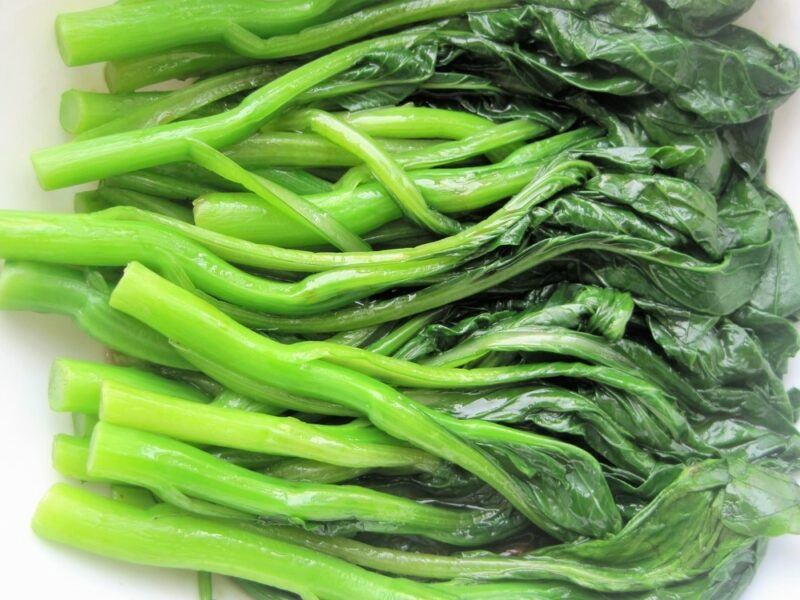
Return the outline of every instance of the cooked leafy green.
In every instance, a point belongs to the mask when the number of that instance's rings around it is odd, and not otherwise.
[[[105,61],[109,93],[70,90],[61,97],[60,121],[74,141],[33,153],[33,169],[46,190],[97,181],[98,189],[77,192],[74,215],[8,211],[0,213],[0,308],[64,314],[109,349],[110,365],[59,359],[52,369],[48,397],[51,409],[72,414],[73,435],[58,434],[53,443],[53,466],[66,477],[110,486],[111,500],[61,484],[49,491],[33,518],[38,535],[102,555],[197,571],[200,600],[213,597],[212,573],[233,577],[252,598],[333,600],[734,599],[753,578],[768,537],[800,533],[800,488],[792,477],[800,464],[800,390],[786,390],[783,379],[800,347],[800,237],[790,206],[767,186],[766,157],[774,111],[800,87],[800,57],[735,24],[751,0],[122,0],[114,5],[63,15],[56,22],[59,50],[68,65]],[[157,91],[140,88],[173,79],[189,80]]]

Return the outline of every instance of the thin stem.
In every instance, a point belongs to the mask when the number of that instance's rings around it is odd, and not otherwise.
[[[453,163],[483,154],[510,144],[523,141],[543,135],[550,130],[548,126],[523,120],[518,120],[494,126],[456,141],[442,143],[424,149],[402,153],[393,157],[397,164],[407,170],[430,168]],[[365,165],[352,169],[342,177],[337,186],[346,189],[353,189],[369,178],[369,172]]]
[[[204,571],[200,571],[197,573],[198,581],[198,594],[199,600],[214,600],[212,574]]]
[[[541,167],[541,162],[591,138],[594,134],[591,130],[581,129],[537,141],[522,148],[533,162],[517,164],[465,168],[412,171],[409,175],[430,205],[438,211],[446,213],[464,213],[484,207],[518,192],[527,185]],[[251,241],[269,243],[283,247],[319,246],[323,240],[308,230],[298,230],[293,221],[283,218],[279,213],[268,211],[248,195],[213,194],[196,201],[194,210],[196,223],[202,227]],[[377,184],[366,184],[351,192],[340,190],[330,193],[312,196],[307,199],[333,215],[351,230],[361,235],[377,227],[402,217],[402,213],[387,191]],[[245,163],[244,157],[235,156],[239,162]],[[271,155],[268,151],[257,155]]]
[[[441,316],[441,311],[431,311],[411,318],[404,322],[372,344],[365,349],[378,355],[390,356],[429,324],[433,322]]]
[[[310,27],[296,34],[277,36],[264,40],[245,28],[233,23],[222,33],[222,38],[229,47],[242,55],[262,59],[274,59],[311,53],[348,42],[379,32],[419,22],[459,15],[471,10],[486,10],[514,4],[512,0],[399,0],[369,8],[334,21]]]
[[[659,245],[644,243],[640,239],[590,232],[579,234],[550,237],[533,244],[517,255],[495,267],[482,265],[446,276],[439,282],[420,290],[386,300],[373,300],[356,307],[334,311],[323,315],[299,318],[284,318],[261,314],[224,304],[224,310],[238,321],[253,328],[264,330],[277,330],[289,333],[329,333],[378,325],[442,307],[446,305],[483,292],[564,254],[582,250],[597,250],[634,258],[653,264],[662,264],[669,269],[673,264],[677,270],[690,270],[695,273],[705,273],[712,277],[739,259],[735,251],[721,263],[705,263],[681,254],[668,251]]]

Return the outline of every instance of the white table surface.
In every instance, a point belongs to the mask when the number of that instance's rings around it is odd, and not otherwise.
[[[47,375],[52,360],[59,357],[99,359],[102,355],[100,348],[65,318],[21,313],[0,313],[0,376],[3,410],[0,422],[0,453],[3,481],[0,493],[0,591],[8,599],[38,599],[56,595],[61,600],[106,598],[110,600],[172,600],[196,598],[194,573],[122,564],[40,541],[30,532],[29,523],[35,505],[51,484],[59,478],[50,465],[50,445],[53,434],[70,430],[69,417],[49,412],[46,401]],[[36,183],[28,158],[30,151],[66,141],[58,122],[58,102],[61,92],[71,87],[104,91],[99,67],[68,69],[60,62],[54,39],[53,22],[59,12],[107,4],[109,0],[0,0],[0,208],[42,211],[70,211],[73,189],[44,193]],[[800,212],[800,94],[777,111],[769,153],[769,183]],[[744,600],[798,598],[800,586],[800,536],[774,539]],[[759,0],[743,22],[773,40],[800,49],[800,2],[796,0]],[[217,587],[216,600],[234,600],[245,596],[228,583]],[[788,384],[800,385],[800,360],[795,360]]]

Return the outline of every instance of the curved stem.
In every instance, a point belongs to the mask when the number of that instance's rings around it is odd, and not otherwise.
[[[649,264],[700,277],[707,277],[710,290],[708,296],[721,306],[713,308],[720,315],[737,308],[736,299],[729,302],[726,295],[716,296],[717,278],[724,279],[742,271],[739,266],[763,258],[764,244],[731,250],[720,263],[708,263],[685,254],[672,251],[660,245],[636,238],[592,232],[580,234],[557,236],[536,242],[512,258],[495,264],[481,265],[449,275],[423,289],[387,300],[376,300],[364,303],[360,306],[331,312],[325,315],[300,318],[285,318],[255,313],[236,306],[219,304],[224,310],[238,321],[256,329],[298,333],[327,333],[367,327],[407,317],[476,295],[524,273],[537,266],[567,253],[583,250],[594,250],[634,258]],[[691,308],[691,298],[684,296],[679,298]],[[670,290],[675,296],[682,291],[677,287]],[[710,303],[706,298],[705,311]]]
[[[262,59],[274,59],[311,53],[348,42],[379,32],[419,22],[459,15],[471,10],[485,10],[511,5],[513,0],[398,0],[393,2],[371,7],[331,22],[309,27],[299,33],[262,39],[249,30],[234,23],[222,32],[222,39],[232,49],[245,56]]]
[[[288,283],[256,276],[236,268],[201,246],[160,225],[100,219],[93,215],[30,214],[6,212],[0,214],[0,255],[9,259],[46,261],[97,266],[123,266],[134,260],[141,260],[184,285],[195,286],[204,292],[239,305],[280,314],[310,314],[340,306],[404,282],[414,281],[455,268],[460,259],[446,256],[408,263],[359,266],[313,274],[295,283]]]
[[[0,309],[59,314],[71,317],[80,329],[110,348],[149,362],[177,368],[192,368],[172,347],[164,337],[137,321],[111,308],[108,303],[109,294],[107,286],[100,275],[95,273],[88,276],[80,271],[62,266],[13,261],[8,260],[0,273]]]
[[[185,88],[154,97],[150,95],[145,97],[152,100],[137,107],[126,107],[106,122],[84,131],[76,139],[82,140],[138,129],[146,128],[174,121],[191,114],[217,101],[237,93],[260,87],[286,73],[287,69],[268,64],[246,67],[205,79]]]
[[[369,137],[331,114],[316,110],[308,110],[305,115],[312,130],[344,148],[365,162],[375,176],[386,188],[398,203],[401,209],[408,218],[422,227],[443,235],[453,235],[464,228],[456,221],[430,208],[413,181],[393,158],[385,152]]]

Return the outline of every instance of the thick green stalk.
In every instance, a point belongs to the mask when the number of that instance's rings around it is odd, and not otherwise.
[[[320,553],[272,539],[229,523],[164,510],[160,507],[146,510],[125,505],[64,484],[58,484],[52,488],[38,506],[32,524],[37,535],[49,540],[115,559],[156,566],[207,571],[248,579],[310,597],[316,596],[329,600],[451,600],[456,597],[450,592],[431,589],[425,584],[383,576]]]
[[[618,526],[619,515],[596,513],[601,504],[607,507],[610,497],[597,464],[589,456],[566,444],[559,446],[558,452],[565,452],[580,464],[584,477],[592,477],[601,487],[595,490],[591,505],[583,505],[593,516],[568,527],[551,518],[549,512],[565,509],[535,494],[529,484],[530,471],[525,482],[514,474],[515,466],[502,464],[482,449],[497,443],[497,436],[505,432],[510,443],[538,446],[545,442],[527,434],[487,423],[485,428],[446,417],[417,404],[398,391],[362,374],[310,356],[304,360],[288,346],[282,345],[239,325],[210,304],[156,275],[137,263],[131,263],[114,291],[111,301],[112,306],[140,319],[170,338],[173,343],[191,350],[192,362],[198,356],[226,371],[243,374],[295,394],[337,404],[364,414],[376,427],[471,472],[496,489],[533,522],[558,536],[571,540],[579,530],[589,527],[592,532],[606,532]],[[571,489],[563,492],[575,497]]]
[[[356,416],[359,412],[331,403],[321,401],[290,393],[267,382],[258,380],[245,373],[233,371],[221,366],[211,357],[191,351],[185,347],[179,347],[180,354],[216,381],[235,391],[265,404],[305,413],[334,416]]]
[[[132,261],[139,260],[177,280],[183,285],[191,285],[223,300],[254,309],[279,314],[311,314],[347,304],[376,292],[405,282],[418,280],[453,268],[459,259],[446,256],[401,264],[382,264],[340,269],[311,275],[297,282],[289,283],[256,276],[236,268],[196,243],[163,226],[129,221],[113,221],[90,215],[35,214],[0,212],[0,256],[16,260],[33,260],[97,266],[123,266]],[[8,275],[7,294],[24,287],[10,287],[12,270]],[[22,306],[37,302],[29,293]],[[44,305],[49,311],[59,308],[51,302]]]
[[[493,122],[486,118],[464,111],[405,105],[401,106],[384,107],[353,112],[336,113],[336,116],[364,133],[373,137],[408,139],[447,139],[458,140],[493,127]],[[301,131],[309,127],[307,113],[302,109],[287,112],[265,126],[265,131],[280,130],[296,130]]]
[[[159,53],[108,62],[105,71],[106,82],[111,92],[127,92],[153,84],[171,80],[205,76],[260,62],[260,60],[243,56],[221,45],[212,43],[183,46]],[[348,14],[364,6],[375,3],[379,0],[338,0],[324,16],[333,19]]]
[[[0,309],[59,314],[71,317],[80,329],[110,348],[153,363],[180,368],[191,368],[189,364],[177,354],[164,337],[133,319],[109,307],[108,302],[109,294],[107,285],[98,273],[88,274],[78,270],[61,266],[7,260],[0,275]],[[58,255],[57,244],[51,257],[63,262]]]
[[[238,100],[235,95],[261,86],[297,67],[297,63],[268,63],[245,67],[204,79],[184,88],[170,92],[152,92],[113,94],[104,94],[72,90],[62,96],[61,108],[62,126],[71,133],[83,134],[79,139],[88,139],[104,135],[148,127],[181,119],[213,115],[235,107]],[[368,79],[363,81],[349,81],[346,77],[313,87],[296,99],[301,103],[323,102],[327,99],[359,92],[389,82],[376,82]]]
[[[226,29],[235,25],[246,26],[256,35],[273,36],[295,32],[316,21],[334,5],[334,0],[290,0],[280,3],[255,3],[245,0],[152,0],[147,2],[123,2],[83,11],[61,14],[56,21],[56,33],[60,52],[65,63],[72,66],[153,53],[187,44],[222,41]]]
[[[64,434],[58,434],[53,438],[52,455],[52,466],[61,475],[81,481],[88,481],[92,479],[87,470],[87,466],[89,454],[89,437],[72,436]]]
[[[62,94],[60,104],[59,115],[62,128],[70,134],[80,134],[113,120],[131,111],[136,111],[145,106],[150,106],[164,96],[164,92],[147,92],[116,94],[110,94],[71,89]]]
[[[175,380],[165,378],[150,372],[134,368],[61,358],[56,360],[51,367],[48,390],[48,401],[51,409],[60,412],[69,412],[93,415],[98,415],[103,385],[108,382],[123,384],[144,391],[162,394],[194,403],[208,403],[211,399],[197,388]]]
[[[269,244],[283,248],[320,247],[325,241],[307,228],[298,228],[294,222],[267,208],[250,194],[214,193],[199,198],[194,205],[194,216],[196,224],[205,229],[252,242]],[[450,213],[472,211],[495,203],[519,192],[541,168],[540,163],[489,172],[482,169],[447,169],[411,172],[410,176],[421,190],[428,203],[439,211]],[[328,212],[354,232],[363,236],[383,226],[402,218],[402,212],[387,190],[377,183],[368,183],[351,192],[344,190],[336,190],[308,196],[308,200]]]
[[[420,535],[451,544],[471,546],[479,545],[508,532],[501,527],[495,532],[484,530],[491,519],[490,511],[451,509],[423,503],[361,487],[286,481],[251,471],[224,461],[192,446],[164,437],[101,422],[94,430],[89,449],[88,474],[92,479],[120,481],[147,488],[164,500],[191,511],[204,510],[206,501],[241,512],[261,517],[277,517],[310,522],[356,521],[357,527],[366,531]],[[200,507],[195,504],[195,499],[204,501]]]
[[[104,385],[99,413],[102,421],[150,432],[197,444],[217,446],[281,456],[306,458],[329,464],[352,468],[403,467],[434,473],[441,465],[441,461],[414,448],[406,447],[386,436],[377,436],[373,429],[355,430],[346,427],[309,424],[294,418],[252,413],[209,405],[202,406],[166,395],[108,382]]]
[[[287,217],[311,229],[329,243],[343,251],[369,251],[370,247],[328,213],[291,191],[266,179],[248,171],[227,156],[201,141],[189,140],[190,157],[194,162],[216,174],[242,186],[259,197],[266,205]]]
[[[153,507],[158,503],[150,491],[140,487],[112,483],[110,486],[110,496],[112,500],[119,501],[131,506],[139,508],[146,509]],[[87,452],[87,461],[88,459],[88,450]]]
[[[387,189],[408,219],[420,226],[442,235],[452,235],[462,230],[462,226],[456,221],[430,208],[420,191],[398,163],[377,144],[372,138],[333,115],[319,110],[307,110],[304,115],[311,129],[339,146],[344,148],[364,162],[378,181]]]
[[[140,131],[128,132],[73,143],[35,152],[31,157],[41,185],[46,189],[64,187],[177,161],[186,160],[190,157],[189,139],[196,139],[219,149],[243,139],[255,131],[267,120],[308,89],[356,64],[372,52],[412,45],[428,35],[428,29],[368,40],[335,51],[321,58],[309,62],[266,85],[250,95],[236,108],[221,114],[203,118],[166,124]]]

